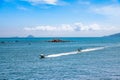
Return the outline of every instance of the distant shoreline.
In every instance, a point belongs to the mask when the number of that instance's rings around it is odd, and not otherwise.
[[[23,37],[16,36],[14,37],[0,37],[1,38],[54,38],[52,39],[57,38],[100,38],[105,37],[103,38],[108,37],[112,37],[112,38],[116,37],[120,37],[120,33],[116,33],[114,34],[101,36],[87,36],[89,37],[85,36],[81,36],[83,37],[77,36],[79,37],[71,36],[72,37],[68,36],[59,36],[61,37],[57,36],[58,37],[55,36],[51,37],[53,36],[45,37],[47,36],[43,37],[36,37],[32,35],[30,35]]]

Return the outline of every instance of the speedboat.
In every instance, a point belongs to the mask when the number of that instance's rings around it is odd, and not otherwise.
[[[76,51],[81,52],[82,48],[80,48]]]
[[[40,54],[40,58],[42,59],[46,57],[45,56],[44,54]]]

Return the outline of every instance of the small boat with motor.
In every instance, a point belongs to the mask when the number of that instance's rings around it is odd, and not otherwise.
[[[40,59],[46,58],[45,57],[45,55],[44,54],[40,54]]]
[[[81,52],[82,48],[80,48],[76,51]]]

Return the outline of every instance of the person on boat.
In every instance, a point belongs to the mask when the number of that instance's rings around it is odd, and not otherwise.
[[[81,52],[82,48],[80,48],[79,47],[78,52]]]
[[[43,58],[45,58],[45,55],[41,54],[40,55],[41,60]]]

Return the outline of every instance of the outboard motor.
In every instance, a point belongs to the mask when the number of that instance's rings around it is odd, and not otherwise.
[[[46,57],[44,56],[46,55],[41,54],[40,57],[41,59]]]

